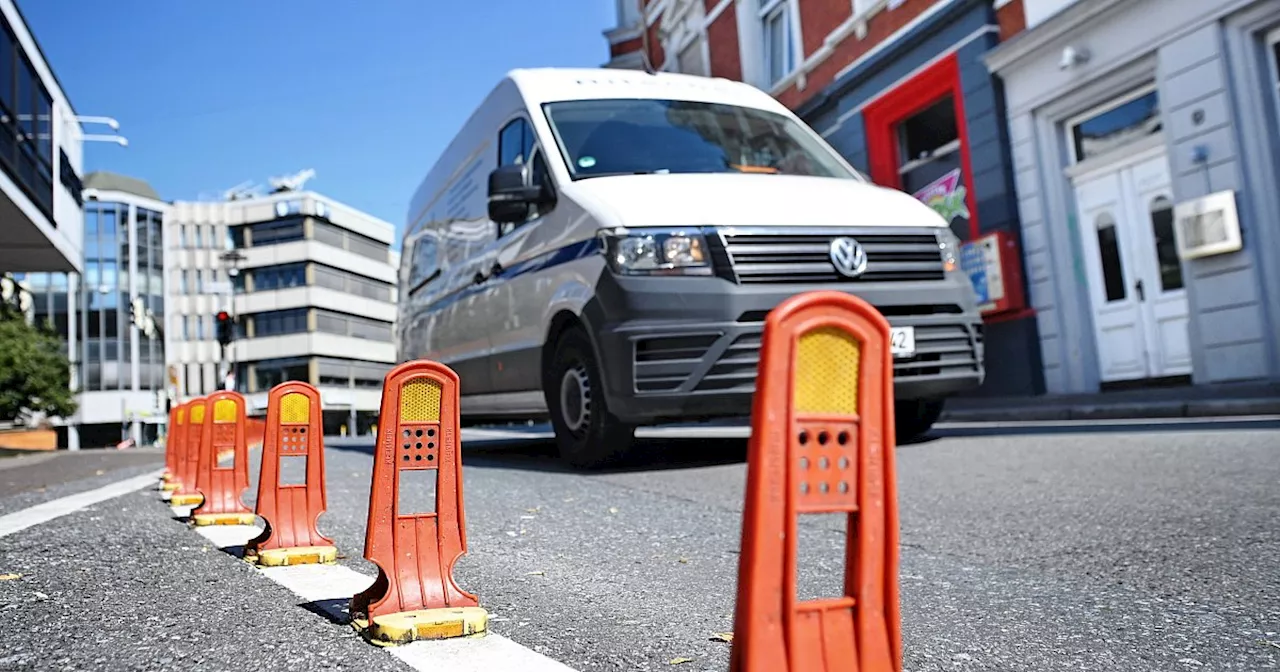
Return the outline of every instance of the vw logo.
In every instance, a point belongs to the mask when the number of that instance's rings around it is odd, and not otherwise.
[[[868,262],[866,251],[860,243],[849,237],[838,237],[831,241],[829,252],[829,257],[836,270],[842,275],[851,278],[856,278],[865,272]]]

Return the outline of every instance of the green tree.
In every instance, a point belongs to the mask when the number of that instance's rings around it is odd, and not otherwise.
[[[64,352],[61,339],[51,329],[29,325],[21,312],[8,305],[0,305],[0,422],[24,422],[34,414],[50,416],[69,417],[77,408],[73,393],[69,388],[70,378],[70,363]]]

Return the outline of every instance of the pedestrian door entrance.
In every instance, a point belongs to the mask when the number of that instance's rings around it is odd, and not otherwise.
[[[1169,164],[1162,146],[1126,158],[1074,178],[1081,241],[1093,312],[1101,380],[1109,382],[1189,375],[1192,369],[1188,329],[1188,307],[1184,287],[1182,268],[1177,255],[1173,227],[1173,205]]]

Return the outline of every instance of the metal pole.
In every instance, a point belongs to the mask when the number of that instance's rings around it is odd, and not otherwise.
[[[141,332],[139,321],[144,316],[138,314],[134,309],[138,304],[138,251],[135,221],[137,212],[136,205],[130,204],[123,213],[121,224],[127,226],[126,239],[129,253],[128,266],[129,279],[128,284],[128,291],[130,311],[130,388],[135,399],[140,391],[140,357],[141,353],[140,340]],[[137,445],[142,445],[141,422],[135,417],[130,419],[129,434]]]

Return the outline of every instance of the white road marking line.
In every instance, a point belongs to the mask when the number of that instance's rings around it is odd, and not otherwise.
[[[95,489],[71,495],[40,504],[12,513],[0,517],[0,537],[4,537],[32,526],[37,525],[80,510],[98,503],[154,485],[163,470],[156,471],[120,481]]]
[[[260,533],[262,528],[245,525],[209,525],[195,528],[197,532],[209,540],[219,549],[223,549],[235,546],[242,546]]]
[[[389,648],[390,653],[417,670],[448,670],[452,672],[475,672],[499,670],[518,670],[522,672],[574,672],[574,669],[495,633],[491,632],[483,638],[416,642],[401,646]]]
[[[482,638],[415,642],[407,645],[385,648],[389,653],[417,670],[448,670],[452,672],[486,672],[494,670],[519,670],[523,672],[576,672],[572,668],[491,631]],[[336,564],[259,568],[259,573],[289,590],[308,603],[313,604],[335,619],[345,619],[347,602],[353,595],[371,585],[375,579],[343,565]],[[241,546],[261,532],[260,527],[235,525],[198,527],[197,532],[220,548]]]

